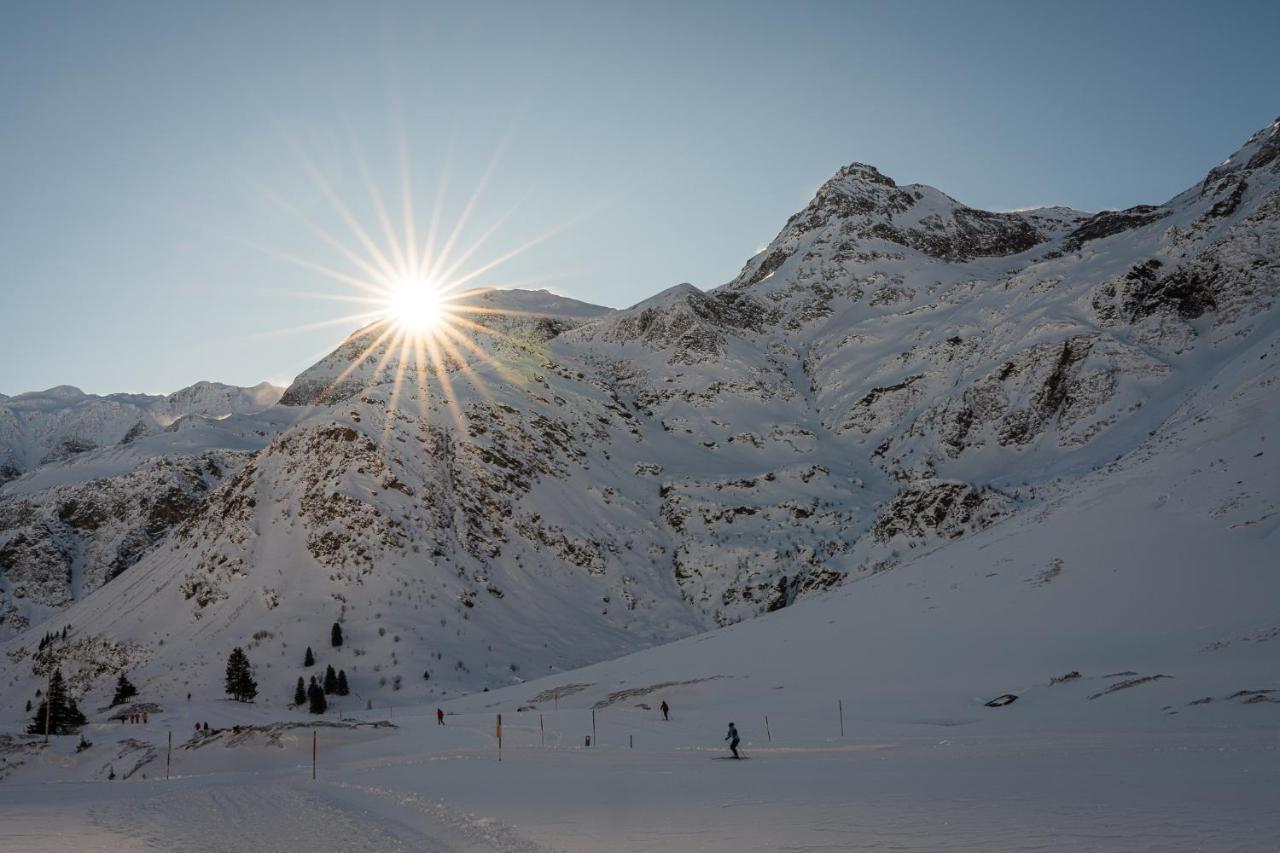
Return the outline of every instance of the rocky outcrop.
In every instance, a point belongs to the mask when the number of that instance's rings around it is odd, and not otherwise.
[[[1148,205],[1140,205],[1121,211],[1104,211],[1089,218],[1078,228],[1070,233],[1062,243],[1061,252],[1077,252],[1088,242],[1114,236],[1130,230],[1143,227],[1159,221],[1171,215],[1172,211],[1165,208]]]
[[[872,530],[877,541],[883,544],[898,542],[914,548],[934,538],[955,538],[989,525],[1010,513],[1013,508],[1011,501],[990,489],[976,487],[962,482],[935,480],[922,480],[900,491],[889,504],[880,511]]]
[[[207,451],[198,455],[155,458],[120,476],[50,487],[33,493],[9,496],[0,493],[0,633],[10,634],[88,594],[125,572],[149,553],[174,529],[194,516],[214,487],[248,460],[250,453]]]

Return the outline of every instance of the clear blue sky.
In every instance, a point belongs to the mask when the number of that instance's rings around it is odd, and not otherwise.
[[[996,210],[1057,203],[1090,210],[1162,201],[1189,185],[1280,111],[1280,2],[535,3],[8,3],[0,4],[0,391],[10,394],[67,383],[92,392],[172,390],[202,378],[231,382],[286,381],[350,331],[342,325],[283,335],[280,330],[340,316],[352,306],[299,297],[293,292],[353,292],[271,252],[338,267],[345,263],[302,219],[269,200],[272,192],[325,228],[344,229],[303,164],[310,157],[361,221],[373,222],[356,151],[362,151],[374,184],[393,197],[399,192],[397,134],[408,140],[413,199],[422,225],[448,162],[444,222],[455,221],[489,164],[496,162],[466,233],[473,238],[508,216],[476,260],[488,259],[566,222],[564,230],[495,271],[489,281],[534,280],[575,298],[622,307],[682,280],[708,289],[729,279],[838,166],[853,160],[871,162],[899,181],[929,183],[972,205]]]

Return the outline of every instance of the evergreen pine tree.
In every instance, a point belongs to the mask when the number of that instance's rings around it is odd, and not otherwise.
[[[311,667],[315,665],[315,659],[311,647],[308,646],[305,653],[304,660],[304,667]]]
[[[127,678],[124,673],[121,673],[118,679],[113,699],[111,705],[113,706],[118,705],[137,695],[137,689]]]
[[[309,711],[314,714],[324,714],[328,708],[323,689],[317,684],[313,675],[308,691],[309,707]]]
[[[252,676],[251,665],[242,648],[236,647],[230,653],[226,667],[225,688],[227,694],[237,701],[247,702],[251,701],[256,697],[257,685]]]
[[[48,693],[39,706],[27,730],[30,734],[43,734],[47,731],[51,734],[65,734],[74,733],[81,726],[85,724],[86,720],[74,701],[68,698],[63,678],[59,670],[55,670],[50,680]]]
[[[307,702],[307,693],[303,678],[299,675],[295,689],[293,699],[293,706],[300,707]]]
[[[334,669],[331,665],[326,668],[323,684],[323,690],[325,694],[332,694],[336,692],[337,688],[337,677]]]
[[[334,647],[341,647],[343,643],[343,636],[340,624],[336,621],[331,628],[331,645]]]
[[[28,699],[26,703],[26,707],[25,711],[29,713],[32,709],[32,704],[30,699]]]
[[[336,693],[340,696],[345,696],[349,694],[349,688],[346,676],[344,670],[339,670],[337,676]]]

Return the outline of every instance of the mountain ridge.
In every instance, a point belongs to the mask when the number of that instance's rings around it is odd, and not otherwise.
[[[317,641],[315,624],[342,621],[353,648],[333,653],[363,695],[442,696],[592,662],[776,610],[838,585],[878,574],[972,532],[1035,512],[1073,483],[1142,448],[1222,366],[1280,333],[1274,310],[1280,255],[1280,172],[1270,151],[1280,123],[1261,131],[1203,180],[1164,204],[1090,214],[1057,208],[1011,213],[980,212],[920,184],[903,187],[861,163],[842,168],[730,282],[708,291],[680,284],[627,309],[556,317],[546,296],[535,310],[490,315],[467,335],[496,358],[465,349],[403,382],[378,354],[337,383],[362,347],[343,346],[295,379],[285,397],[298,412],[136,566],[53,619],[81,638],[62,657],[80,690],[93,689],[104,659],[125,660],[163,694],[211,683],[220,661],[201,661],[196,650],[245,642],[281,666],[278,702],[297,673],[288,651]],[[30,657],[27,639],[7,645],[12,660]]]

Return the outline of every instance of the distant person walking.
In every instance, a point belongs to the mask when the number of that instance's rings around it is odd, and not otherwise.
[[[438,725],[444,725],[444,714],[443,710],[438,708],[436,713]]]
[[[668,703],[664,700],[660,707],[664,720],[664,721],[669,720],[669,707]]]
[[[739,759],[738,747],[740,742],[739,734],[734,723],[730,722],[728,725],[728,731],[724,739],[728,742],[734,759]]]

